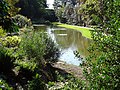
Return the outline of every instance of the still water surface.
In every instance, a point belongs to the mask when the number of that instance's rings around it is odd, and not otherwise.
[[[82,36],[81,32],[74,30],[64,28],[56,27],[51,27],[53,28],[46,26],[38,26],[36,27],[35,25],[35,29],[45,31],[54,41],[58,46],[61,51],[61,54],[59,59],[62,61],[64,61],[69,64],[73,64],[79,66],[80,62],[81,64],[81,59],[82,57],[84,60],[86,56],[87,57],[89,54],[89,52],[87,50],[90,44],[91,40],[87,38]],[[80,54],[80,58],[76,57],[75,53],[77,50]]]

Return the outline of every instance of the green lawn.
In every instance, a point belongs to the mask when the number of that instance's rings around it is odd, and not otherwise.
[[[91,39],[91,31],[89,31],[93,29],[91,28],[84,27],[72,25],[64,24],[56,22],[53,23],[53,24],[59,27],[63,27],[66,28],[80,31],[82,34],[84,36]]]

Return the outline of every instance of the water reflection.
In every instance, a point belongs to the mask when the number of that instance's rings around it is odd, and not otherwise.
[[[83,59],[85,59],[85,57],[89,55],[88,51],[87,50],[88,46],[89,47],[91,40],[84,37],[82,35],[79,31],[73,30],[62,28],[53,28],[48,27],[44,28],[48,34],[58,45],[61,50],[61,55],[59,59],[65,61],[66,63],[73,64],[79,66],[79,65],[81,62],[80,58],[77,58],[74,53],[74,51],[78,51],[80,52],[80,56],[84,58]]]
[[[76,51],[76,50],[80,52],[81,58],[82,56],[84,60],[85,58],[85,57],[89,55],[89,51],[88,53],[87,48],[89,47],[91,40],[82,36],[82,34],[78,31],[68,29],[62,28],[49,28],[48,26],[47,30],[48,32],[52,32],[50,33],[49,34],[57,44],[58,44],[62,51],[61,53],[62,53],[60,57],[60,60],[66,61],[67,63],[76,65],[80,66],[79,65],[81,62],[81,60],[75,56],[74,51]]]

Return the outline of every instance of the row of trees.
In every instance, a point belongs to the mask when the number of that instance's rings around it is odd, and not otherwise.
[[[46,2],[46,0],[33,0],[35,1],[31,0],[3,0],[6,1],[9,5],[9,11],[8,11],[11,16],[13,16],[17,14],[18,13],[19,13],[30,18],[34,17],[38,16],[36,17],[41,17],[45,12],[45,8],[47,7]]]
[[[86,25],[84,26],[89,25],[96,25],[101,23],[99,22],[94,22],[97,21],[98,17],[97,19],[97,16],[101,17],[99,18],[105,20],[107,19],[104,14],[103,9],[103,1],[101,0],[78,0],[72,1],[74,0],[66,1],[68,0],[64,1],[60,0],[55,0],[54,5],[55,10],[56,14],[57,15],[60,22],[65,22],[69,24]]]

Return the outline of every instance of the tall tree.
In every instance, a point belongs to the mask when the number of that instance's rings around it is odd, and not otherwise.
[[[19,0],[19,3],[18,1],[17,6],[21,8],[20,13],[21,14],[30,18],[36,18],[34,17],[40,18],[44,15],[45,11],[45,7],[47,7],[46,2],[46,0]]]

